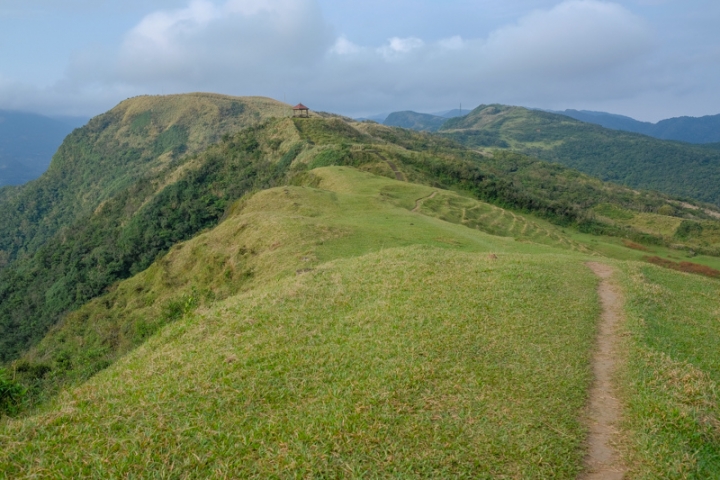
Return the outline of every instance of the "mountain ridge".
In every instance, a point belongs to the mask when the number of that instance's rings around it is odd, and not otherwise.
[[[665,193],[720,205],[720,155],[711,147],[696,146],[667,140],[660,140],[640,134],[607,129],[598,125],[583,122],[558,114],[502,105],[481,105],[466,116],[448,120],[438,132],[468,146],[475,148],[509,148],[548,161],[561,163],[607,181],[624,184],[634,188],[654,189]]]
[[[720,468],[717,432],[720,335],[716,296],[720,264],[720,209],[658,193],[616,185],[517,151],[558,147],[552,135],[563,136],[580,122],[540,116],[498,106],[456,121],[458,129],[437,135],[324,114],[289,119],[288,106],[271,102],[265,114],[250,102],[192,97],[136,100],[133,112],[98,117],[71,145],[75,150],[62,161],[88,173],[86,181],[65,183],[72,198],[88,197],[89,212],[57,217],[61,227],[0,270],[0,440],[0,471],[12,478],[178,476],[246,478],[301,477],[457,477],[578,478],[587,452],[587,403],[600,307],[596,279],[586,262],[601,262],[614,270],[612,282],[626,300],[620,337],[626,346],[616,381],[624,408],[620,452],[633,460],[632,476],[662,478],[675,471],[705,479]],[[118,183],[98,192],[90,154],[104,145],[114,146],[113,159],[132,158],[112,174]],[[228,112],[203,117],[179,100]],[[24,192],[16,187],[0,193],[3,203]],[[481,142],[507,142],[508,149],[476,144]],[[104,143],[91,135],[95,129],[107,132]],[[166,110],[147,107],[163,101]]]
[[[627,116],[600,112],[571,110],[561,111],[552,111],[579,120],[600,125],[607,128],[639,133],[663,140],[673,140],[696,144],[703,144],[720,142],[720,115],[708,115],[700,117],[681,116],[661,120],[655,123],[639,121]]]

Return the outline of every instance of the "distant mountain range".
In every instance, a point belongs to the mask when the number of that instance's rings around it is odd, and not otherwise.
[[[562,111],[541,110],[570,117],[577,120],[602,126],[611,129],[642,134],[664,140],[672,140],[698,144],[720,143],[720,114],[701,117],[679,117],[663,120],[657,123],[643,122],[626,116],[602,112],[569,109]],[[366,118],[390,126],[394,126],[432,132],[438,131],[448,119],[467,115],[470,111],[455,109],[453,110],[429,114],[410,111],[404,111],[378,115]]]
[[[633,188],[651,189],[686,198],[691,198],[720,205],[720,152],[717,144],[695,145],[659,139],[637,133],[614,130],[574,119],[564,115],[544,111],[501,105],[482,105],[465,116],[448,120],[437,132],[471,148],[486,149],[508,148],[543,160],[558,163],[604,180],[626,185]]]
[[[600,125],[606,128],[638,133],[666,140],[674,140],[697,144],[712,143],[720,142],[720,115],[715,115],[699,117],[690,117],[686,116],[667,119],[657,123],[641,122],[630,117],[602,112],[570,110],[552,112],[568,116],[581,121]]]
[[[30,113],[0,110],[0,186],[23,184],[38,177],[47,170],[52,157],[66,136],[76,128],[83,125],[87,119],[71,117],[53,118]]]

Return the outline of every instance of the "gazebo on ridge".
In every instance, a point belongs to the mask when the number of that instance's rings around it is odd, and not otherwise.
[[[294,107],[293,108],[293,115],[294,117],[305,118],[309,118],[309,108],[304,105],[300,103]]]

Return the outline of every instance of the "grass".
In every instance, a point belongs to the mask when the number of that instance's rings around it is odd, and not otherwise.
[[[10,477],[46,476],[235,478],[337,477],[576,478],[582,458],[584,430],[579,420],[590,378],[588,366],[596,315],[595,279],[579,261],[560,255],[500,255],[498,259],[429,247],[405,247],[324,264],[314,271],[237,296],[171,325],[109,369],[59,398],[46,413],[4,424],[1,435],[0,470]]]
[[[313,171],[310,181],[321,188],[285,187],[263,191],[239,202],[232,208],[229,218],[213,230],[205,232],[188,242],[178,244],[165,256],[143,272],[114,286],[109,293],[92,301],[66,316],[62,324],[52,330],[43,341],[22,358],[21,362],[51,370],[43,375],[41,384],[47,389],[40,400],[68,382],[72,384],[85,380],[142,342],[166,324],[173,321],[199,305],[208,304],[268,282],[274,282],[334,259],[352,257],[400,246],[423,245],[469,252],[503,252],[548,253],[557,251],[534,243],[490,236],[431,216],[411,212],[416,199],[434,192],[454,201],[469,202],[476,208],[501,210],[442,190],[399,182],[346,167],[331,167]],[[540,231],[540,227],[526,220],[531,232]]]
[[[621,379],[626,401],[625,424],[626,437],[624,446],[631,468],[631,478],[698,479],[720,478],[720,355],[720,325],[717,320],[717,305],[718,285],[715,281],[640,264],[628,264],[623,283],[626,293],[627,330],[626,345],[628,360],[626,369]]]
[[[589,362],[598,308],[593,274],[582,264],[584,257],[567,249],[492,235],[440,219],[451,206],[466,205],[493,213],[493,208],[450,192],[396,181],[343,167],[317,169],[307,178],[318,188],[286,187],[263,191],[238,203],[222,225],[176,247],[147,271],[117,285],[114,291],[73,313],[29,357],[30,362],[73,365],[66,390],[32,415],[0,424],[0,470],[8,477],[56,476],[189,478],[226,477],[536,477],[575,478],[581,467],[585,431],[581,422],[590,377]],[[497,215],[495,229],[508,220],[507,232],[541,231],[531,220]],[[87,380],[79,366],[100,359],[113,364]],[[437,191],[443,201],[412,213],[416,200]],[[123,347],[90,359],[112,340]]]
[[[575,478],[581,472],[586,431],[582,423],[591,376],[590,364],[599,312],[595,277],[584,264],[591,256],[613,257],[626,298],[627,323],[620,381],[625,406],[622,447],[633,478],[714,478],[720,470],[719,373],[720,330],[717,321],[717,281],[635,262],[648,254],[669,257],[683,253],[662,247],[630,248],[620,239],[579,234],[442,189],[396,181],[347,167],[325,167],[302,176],[308,186],[289,186],[259,192],[238,202],[221,225],[179,245],[148,270],[115,286],[111,292],[73,313],[24,360],[37,364],[69,365],[61,393],[25,417],[0,420],[0,478],[73,477],[108,478]],[[718,259],[699,256],[692,260],[710,264]],[[83,372],[81,365],[100,365]],[[114,340],[117,348],[103,351]]]

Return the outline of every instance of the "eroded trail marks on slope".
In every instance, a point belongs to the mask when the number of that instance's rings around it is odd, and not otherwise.
[[[589,425],[588,452],[585,462],[585,472],[579,477],[583,480],[618,480],[624,478],[626,470],[618,452],[612,443],[617,433],[617,427],[621,414],[621,404],[616,396],[612,378],[617,368],[618,336],[616,329],[622,317],[622,302],[621,295],[609,280],[613,272],[612,268],[601,263],[591,262],[586,265],[601,279],[598,291],[602,307],[602,312],[596,350],[593,360],[594,383],[591,389],[588,408]]]
[[[386,158],[383,154],[376,150],[365,150],[369,153],[375,154],[389,166],[393,172],[395,176],[396,180],[401,181],[407,182],[407,178],[404,173],[399,170],[396,164]]]
[[[427,200],[434,198],[438,192],[433,192],[431,195],[417,199],[415,202],[415,206],[412,210],[412,212],[418,212],[424,201]]]

